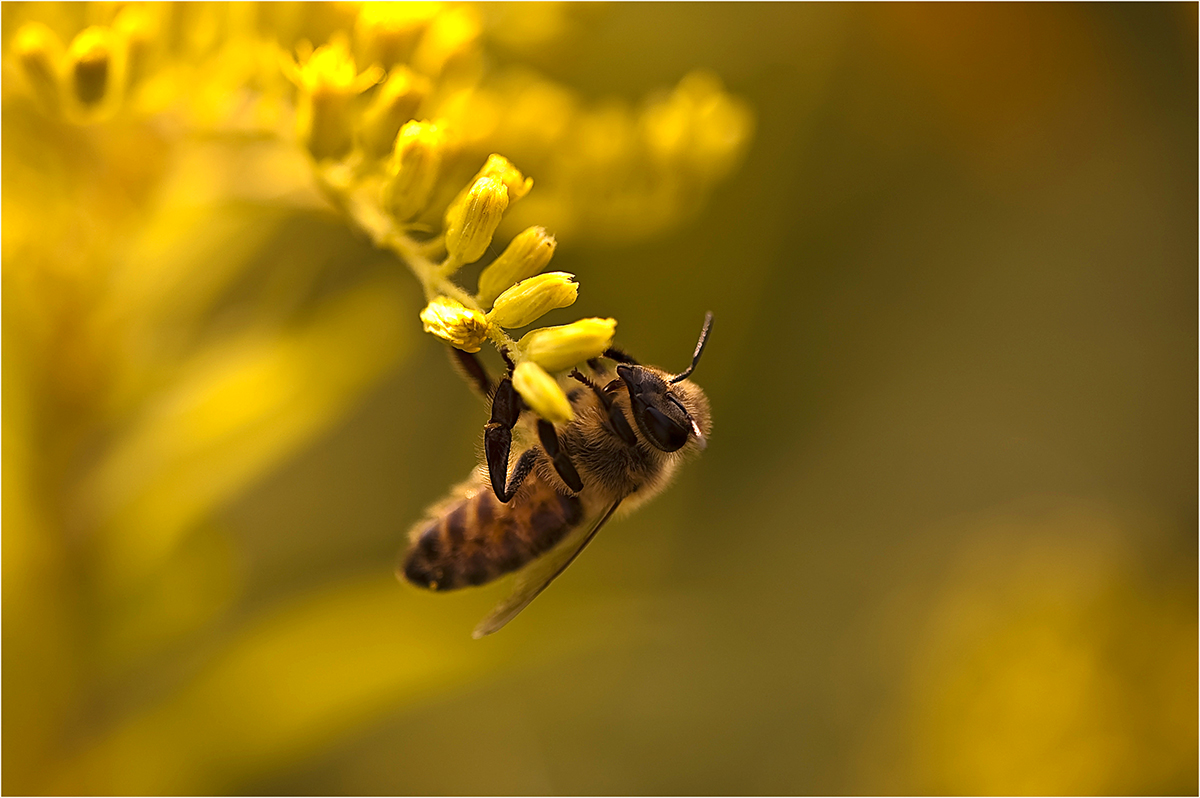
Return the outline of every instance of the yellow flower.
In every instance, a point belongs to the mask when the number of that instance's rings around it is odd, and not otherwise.
[[[488,324],[483,313],[465,306],[449,297],[439,296],[429,303],[419,315],[424,325],[424,330],[466,352],[478,352],[487,336]]]
[[[541,328],[526,334],[517,344],[518,349],[529,359],[551,372],[563,371],[583,361],[599,356],[611,346],[616,324],[615,319],[587,318],[564,326]]]
[[[93,111],[105,106],[111,107],[117,96],[121,83],[121,61],[115,36],[107,27],[94,26],[81,31],[71,43],[67,55],[67,75],[73,98],[84,111]]]
[[[532,323],[550,310],[566,307],[574,303],[578,292],[578,284],[573,281],[574,275],[563,272],[551,272],[523,280],[502,293],[495,301],[493,308],[487,317],[490,322],[504,328],[520,328]]]
[[[573,412],[569,400],[555,379],[536,363],[527,361],[519,364],[515,369],[512,380],[514,388],[536,414],[544,419],[553,423],[564,423],[573,419]]]
[[[556,240],[542,227],[530,227],[515,237],[501,255],[481,271],[478,282],[478,299],[483,306],[490,306],[502,292],[519,281],[537,274],[548,265],[556,249]]]
[[[360,138],[364,151],[374,157],[382,157],[391,150],[403,125],[414,118],[420,104],[431,91],[431,85],[428,79],[416,74],[404,67],[396,67],[362,116]]]
[[[509,202],[515,202],[521,199],[531,190],[533,183],[532,178],[524,177],[520,171],[504,156],[497,154],[491,154],[475,178],[490,177],[498,180],[504,184],[508,192]]]
[[[41,22],[29,22],[21,27],[14,38],[13,49],[36,97],[49,110],[57,110],[60,100],[60,73],[63,60],[63,46],[54,32]]]
[[[466,7],[457,7],[440,12],[433,18],[417,46],[411,61],[417,69],[428,75],[439,76],[450,64],[461,61],[475,51],[477,42],[481,32],[481,24],[478,13],[473,9]]]
[[[340,39],[319,48],[301,63],[288,69],[289,76],[300,88],[300,99],[297,116],[297,130],[302,141],[316,160],[340,158],[348,154],[353,146],[352,132],[356,115],[353,106],[357,95],[376,84],[383,74],[382,69],[374,65],[359,75],[355,62],[344,41]]]
[[[441,167],[444,134],[435,123],[411,121],[402,127],[395,141],[394,152],[388,166],[388,177],[383,188],[383,203],[398,221],[407,221],[419,214],[427,206]]]
[[[418,36],[439,11],[439,4],[434,2],[365,2],[360,8],[354,27],[357,50],[363,57],[365,63],[377,63],[386,68],[402,61],[411,50]]]
[[[509,203],[507,190],[501,181],[488,177],[481,177],[473,183],[463,202],[452,208],[447,217],[445,240],[447,251],[460,264],[472,263],[480,258],[487,249]]]
[[[461,211],[461,207],[466,201],[472,187],[482,178],[489,178],[497,181],[506,187],[508,204],[515,203],[526,195],[531,190],[533,183],[532,178],[526,178],[506,157],[496,154],[491,154],[484,165],[475,176],[470,184],[460,192],[448,207],[445,218],[448,226],[451,218]]]

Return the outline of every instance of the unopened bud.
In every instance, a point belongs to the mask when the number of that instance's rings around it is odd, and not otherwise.
[[[480,258],[487,249],[508,205],[507,190],[502,182],[483,176],[473,183],[464,200],[448,213],[445,238],[447,250],[451,257],[462,264],[472,263]]]
[[[573,275],[563,272],[551,272],[523,280],[502,293],[496,300],[488,318],[492,323],[504,328],[520,328],[532,323],[550,310],[566,307],[574,303],[578,293],[578,284],[573,281]]]
[[[411,121],[404,125],[396,139],[393,154],[388,166],[388,176],[383,188],[383,203],[398,221],[405,222],[418,215],[427,205],[439,174],[442,158],[444,134],[435,123]]]
[[[429,303],[419,314],[424,326],[424,330],[466,352],[478,352],[487,335],[488,323],[483,313],[465,306],[449,297],[439,296]]]
[[[384,157],[393,147],[398,134],[404,124],[415,117],[418,108],[430,91],[431,87],[429,80],[403,67],[397,67],[392,72],[387,81],[380,89],[368,108],[363,114],[360,137],[364,152],[371,157]]]
[[[583,361],[600,356],[611,346],[616,324],[615,319],[588,318],[563,326],[543,328],[532,331],[521,338],[517,345],[526,357],[551,372],[563,371]]]
[[[514,388],[534,412],[542,418],[553,423],[564,423],[573,419],[573,412],[569,401],[564,392],[555,379],[536,363],[527,361],[519,364],[515,369],[512,380]]]
[[[490,306],[503,291],[518,282],[541,272],[549,263],[556,249],[556,240],[541,227],[530,227],[515,237],[501,255],[481,271],[478,282],[478,299],[484,307]]]
[[[17,31],[13,46],[16,56],[35,95],[47,110],[56,110],[61,100],[60,94],[61,66],[63,62],[63,46],[56,34],[44,24],[37,22],[28,22]]]

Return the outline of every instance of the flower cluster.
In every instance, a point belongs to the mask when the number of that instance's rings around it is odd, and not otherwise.
[[[482,44],[489,29],[500,39],[520,40],[522,10],[500,15],[485,7],[430,3],[368,3],[277,8],[231,4],[216,23],[185,6],[136,4],[88,13],[87,24],[68,40],[39,20],[18,26],[10,51],[22,83],[44,112],[75,124],[96,124],[126,113],[173,112],[194,128],[251,131],[299,142],[326,197],[378,246],[393,252],[419,277],[428,301],[420,316],[426,331],[468,352],[490,341],[520,374],[516,384],[527,402],[545,418],[561,420],[570,414],[552,376],[604,351],[611,343],[615,321],[595,318],[510,338],[508,331],[529,326],[550,310],[570,306],[579,288],[567,272],[544,272],[555,250],[554,233],[628,239],[648,236],[675,225],[696,208],[738,161],[750,136],[753,118],[745,104],[724,92],[714,75],[691,73],[673,90],[650,98],[635,109],[619,102],[586,103],[569,89],[520,67],[489,71]],[[510,240],[503,252],[481,270],[474,293],[453,280],[462,268],[482,261],[500,236]],[[547,190],[522,203],[534,183],[495,149],[517,157],[546,177]],[[200,88],[182,94],[175,88],[185,82]]]
[[[501,349],[511,363],[514,385],[541,417],[560,423],[572,413],[559,381],[570,365],[604,351],[614,336],[614,319],[551,319],[576,302],[580,286],[555,255],[557,236],[575,246],[664,232],[706,199],[744,147],[751,121],[744,105],[712,80],[690,77],[661,96],[628,105],[597,99],[513,65],[530,54],[549,69],[589,15],[612,13],[600,5],[437,3],[48,3],[6,3],[0,80],[5,161],[3,255],[5,548],[6,672],[14,696],[5,785],[30,794],[211,792],[229,782],[212,761],[266,770],[300,752],[290,750],[365,696],[356,674],[390,695],[412,674],[397,672],[391,649],[343,663],[355,672],[346,680],[315,671],[304,678],[321,685],[266,711],[290,743],[238,718],[248,696],[261,695],[261,675],[307,663],[314,639],[334,648],[347,616],[394,623],[394,590],[350,574],[319,601],[291,584],[278,587],[279,613],[259,618],[245,546],[222,511],[336,425],[372,387],[403,365],[421,328],[463,351]],[[291,530],[255,539],[291,553]],[[144,682],[164,685],[153,697],[112,687]],[[416,306],[403,263],[416,277],[426,297]],[[363,233],[378,252],[354,244],[345,228]],[[208,665],[185,680],[199,651]],[[325,534],[314,519],[305,534]]]
[[[340,36],[315,49],[301,46],[297,61],[285,61],[285,70],[297,88],[296,134],[311,156],[320,183],[331,200],[379,246],[395,253],[423,284],[428,305],[419,313],[425,331],[466,352],[477,352],[488,341],[509,361],[517,390],[536,414],[555,423],[570,420],[572,410],[555,375],[603,353],[612,343],[616,320],[593,318],[558,327],[532,330],[515,341],[508,332],[534,324],[547,312],[574,304],[579,289],[572,273],[546,272],[557,242],[543,226],[533,225],[511,237],[507,247],[479,273],[476,292],[469,292],[452,279],[465,267],[478,262],[488,253],[509,210],[529,194],[534,182],[504,156],[492,152],[473,176],[455,189],[455,165],[471,153],[461,126],[444,117],[421,115],[430,97],[457,85],[451,71],[470,63],[478,26],[464,8],[426,18],[388,14],[370,5],[362,10],[355,28],[359,50],[380,59],[360,70],[350,40]]]

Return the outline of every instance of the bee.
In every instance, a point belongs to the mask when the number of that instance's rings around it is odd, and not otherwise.
[[[520,568],[513,591],[474,630],[475,639],[493,633],[508,623],[570,565],[620,507],[624,514],[664,490],[682,461],[705,448],[711,429],[710,405],[702,389],[689,379],[703,352],[713,323],[707,314],[690,366],[678,375],[641,363],[614,347],[587,363],[589,375],[574,369],[569,376],[580,384],[568,392],[574,419],[558,427],[527,412],[508,375],[493,385],[476,356],[452,348],[452,356],[469,381],[491,404],[491,418],[484,428],[484,462],[445,499],[431,507],[409,533],[409,546],[398,567],[398,575],[416,586],[438,591],[481,585]],[[529,442],[509,471],[514,432]]]

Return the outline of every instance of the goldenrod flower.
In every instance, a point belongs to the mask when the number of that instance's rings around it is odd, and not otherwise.
[[[544,419],[553,423],[564,423],[573,419],[573,412],[569,401],[556,380],[541,367],[534,362],[526,361],[517,365],[512,378],[513,387],[535,413]]]
[[[490,322],[504,328],[520,328],[532,323],[550,310],[566,307],[574,303],[578,293],[578,284],[574,282],[574,275],[563,272],[551,272],[523,280],[502,293],[496,300],[487,317]]]
[[[388,69],[402,60],[412,49],[418,36],[438,12],[440,4],[435,2],[366,2],[361,5],[355,25],[355,37],[359,52],[365,63],[376,63]]]
[[[111,30],[100,26],[94,26],[81,31],[71,43],[67,53],[67,75],[72,95],[80,107],[86,111],[93,111],[106,106],[111,107],[116,100],[120,88],[121,72],[121,58],[116,39]]]
[[[466,307],[455,300],[444,296],[439,296],[430,302],[419,315],[424,325],[424,330],[466,352],[478,352],[487,336],[488,324],[487,320],[482,312]]]
[[[134,3],[123,7],[113,21],[113,30],[120,36],[124,43],[126,62],[126,87],[131,86],[145,77],[151,49],[160,34],[158,20],[151,7],[143,3]]]
[[[477,13],[471,8],[457,7],[437,14],[423,34],[411,61],[417,69],[430,76],[439,76],[450,63],[456,61],[473,52],[481,31],[480,21]]]
[[[49,110],[57,110],[60,102],[60,76],[64,53],[61,41],[49,27],[39,22],[29,22],[22,26],[15,35],[13,46],[18,61],[38,100]]]
[[[429,80],[403,67],[396,67],[363,114],[360,135],[362,147],[367,154],[374,157],[382,157],[392,150],[399,132],[404,124],[415,117],[418,107],[432,89]]]
[[[488,177],[481,177],[473,183],[463,202],[453,207],[447,217],[445,240],[447,251],[460,264],[472,263],[480,258],[487,249],[509,203],[507,188],[501,181]]]
[[[439,174],[441,164],[444,134],[435,123],[411,121],[404,125],[396,139],[393,155],[388,166],[388,177],[384,185],[382,198],[385,206],[398,221],[407,221],[419,214],[427,205]]]
[[[344,41],[339,40],[318,48],[302,63],[289,70],[289,76],[300,87],[300,101],[297,116],[297,129],[301,140],[316,160],[343,158],[352,148],[355,115],[353,105],[356,96],[378,82],[383,73],[379,67],[372,66],[359,75],[355,62]]]
[[[616,319],[588,318],[567,325],[537,329],[525,335],[517,344],[517,348],[524,356],[551,372],[563,371],[583,361],[599,356],[611,346],[616,324]]]
[[[498,154],[491,154],[475,178],[490,177],[500,181],[507,189],[510,202],[515,202],[521,199],[531,190],[533,183],[532,178],[525,177],[506,157]]]
[[[549,263],[556,249],[556,239],[542,227],[536,226],[525,230],[513,239],[503,253],[481,271],[478,282],[478,300],[484,306],[490,306],[503,291],[518,282],[541,272]]]

